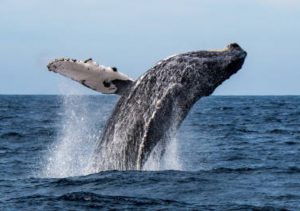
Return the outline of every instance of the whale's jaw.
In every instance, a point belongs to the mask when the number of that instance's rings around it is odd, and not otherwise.
[[[151,152],[158,142],[166,141],[170,133],[174,134],[176,130],[184,119],[195,102],[204,96],[210,95],[218,86],[241,68],[247,55],[245,51],[236,44],[230,44],[227,48],[221,51],[197,51],[176,55],[161,61],[143,75],[129,87],[127,92],[123,94],[116,106],[110,119],[109,119],[97,148],[96,153],[95,165],[100,170],[140,170],[147,160]]]

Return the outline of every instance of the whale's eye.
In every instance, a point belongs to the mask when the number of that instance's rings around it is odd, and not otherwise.
[[[117,72],[117,68],[115,67],[111,67],[114,72]]]
[[[111,83],[106,81],[103,81],[104,88],[105,87],[107,88],[110,87]]]

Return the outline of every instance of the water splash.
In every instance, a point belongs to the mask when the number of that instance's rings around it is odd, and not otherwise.
[[[114,164],[119,162],[115,156],[109,156],[115,154],[110,151],[120,147],[119,145],[105,150],[104,156],[100,159],[103,164],[107,163],[110,166],[104,165],[102,169],[95,165],[95,150],[100,137],[99,122],[102,123],[106,122],[108,116],[111,112],[107,105],[100,104],[94,104],[93,107],[89,105],[91,102],[90,97],[82,95],[73,95],[78,93],[78,91],[72,87],[67,87],[66,83],[62,89],[70,94],[62,97],[62,121],[56,141],[50,146],[43,160],[42,166],[44,166],[39,176],[44,177],[53,177],[58,178],[83,175],[86,175],[109,169],[115,169]],[[154,149],[144,167],[143,170],[153,170],[151,171],[172,169],[177,170],[181,170],[181,166],[177,148],[178,143],[176,138],[167,138],[168,141],[161,141]],[[116,143],[122,144],[122,141],[121,141]],[[165,153],[161,153],[163,149]]]
[[[168,143],[159,142],[155,147],[151,153],[148,159],[143,167],[143,170],[149,171],[170,170],[182,170],[182,167],[178,151],[178,140],[175,138],[171,138],[166,142]]]
[[[159,141],[150,154],[150,155],[143,167],[143,170],[149,170],[153,171],[158,170],[182,170],[182,166],[181,161],[178,150],[178,139],[176,138],[177,126],[178,122],[180,122],[179,112],[178,110],[178,106],[174,106],[172,109],[173,109],[171,121],[171,125],[168,131],[165,135],[163,139]]]
[[[56,142],[53,143],[46,156],[46,164],[43,170],[42,175],[45,177],[62,177],[84,175],[90,174],[95,172],[91,165],[96,142],[99,135],[93,131],[95,121],[92,120],[92,116],[90,113],[84,96],[76,96],[68,95],[63,97],[63,109],[62,128]]]
[[[171,109],[173,109],[172,116],[171,125],[168,132],[166,132],[165,137],[161,140],[158,143],[154,148],[145,164],[144,163],[143,170],[148,170],[152,171],[159,170],[182,170],[182,166],[178,151],[178,140],[176,137],[177,128],[177,124],[180,120],[178,114],[178,108],[179,107],[175,106]]]

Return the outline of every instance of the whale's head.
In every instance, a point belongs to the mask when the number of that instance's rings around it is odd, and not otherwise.
[[[172,99],[178,98],[177,102],[187,102],[188,105],[191,105],[203,96],[208,96],[223,82],[238,71],[242,66],[247,55],[247,54],[236,42],[228,45],[225,49],[220,50],[200,51],[195,51],[176,55],[167,58],[161,61],[143,76],[141,78],[138,82],[145,81],[141,83],[148,85],[148,89],[153,91],[156,87],[159,90],[166,90],[166,88],[171,95],[173,95]],[[158,98],[162,97],[157,93]]]
[[[182,93],[186,97],[194,98],[196,100],[203,96],[207,96],[211,94],[219,85],[238,71],[242,66],[245,60],[247,54],[237,43],[233,43],[228,45],[225,49],[220,50],[204,51],[196,51],[177,55],[172,58],[168,61],[167,60],[165,66],[170,66],[170,70],[176,73],[176,83],[180,85],[179,94]],[[171,68],[175,63],[175,68]]]

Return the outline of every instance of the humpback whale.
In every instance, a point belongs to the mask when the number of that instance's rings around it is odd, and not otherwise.
[[[167,143],[171,136],[173,136],[192,107],[200,98],[209,95],[223,82],[238,71],[242,66],[247,54],[238,44],[232,43],[222,50],[204,51],[196,51],[175,55],[167,58],[160,61],[136,80],[131,79],[126,75],[118,72],[117,68],[98,65],[90,59],[83,61],[68,59],[58,59],[49,63],[48,69],[61,74],[74,80],[94,90],[108,94],[117,94],[121,96],[110,117],[98,142],[95,150],[94,167],[100,170],[141,170],[155,146],[159,143]],[[164,153],[164,148],[160,152],[161,157]]]

